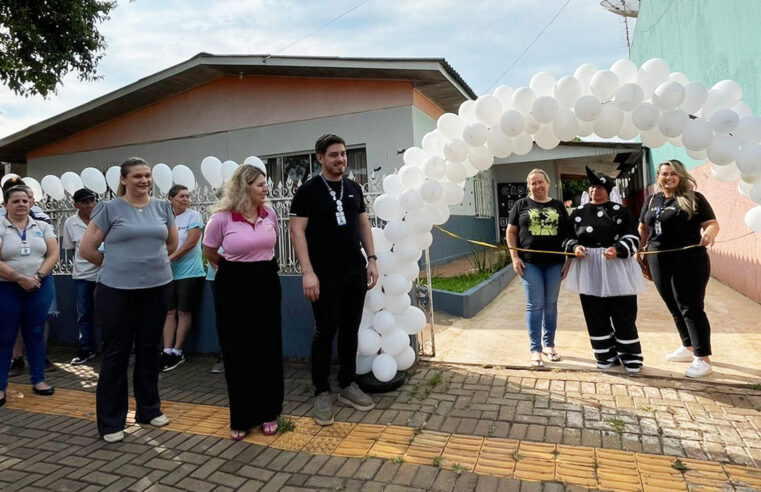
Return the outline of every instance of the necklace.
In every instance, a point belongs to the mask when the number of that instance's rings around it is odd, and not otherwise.
[[[346,218],[344,213],[342,201],[344,192],[344,185],[343,178],[340,179],[340,195],[336,196],[336,192],[330,187],[327,181],[321,173],[320,175],[331,197],[335,203],[336,207],[336,219],[338,226],[342,226],[346,225]]]

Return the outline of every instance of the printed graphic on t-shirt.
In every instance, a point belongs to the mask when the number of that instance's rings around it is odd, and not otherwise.
[[[549,207],[543,208],[533,208],[528,210],[529,224],[529,232],[534,236],[555,236],[558,234],[559,220],[559,215],[556,209]]]

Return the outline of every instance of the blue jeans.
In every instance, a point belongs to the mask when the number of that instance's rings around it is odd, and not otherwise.
[[[40,288],[28,293],[15,283],[0,280],[0,338],[0,391],[6,391],[11,357],[16,335],[20,327],[24,342],[30,370],[30,378],[32,385],[44,381],[45,353],[44,328],[46,317],[54,295],[53,278],[49,276],[42,279]]]
[[[557,302],[561,280],[562,263],[545,265],[534,264],[526,262],[521,282],[524,288],[526,303],[525,319],[530,343],[530,352],[541,352],[543,347],[554,347],[554,339],[557,323]],[[544,333],[542,338],[542,328]]]
[[[76,295],[76,301],[77,321],[79,332],[79,347],[81,351],[95,351],[94,330],[94,324],[93,319],[94,315],[93,304],[94,293],[97,283],[89,280],[75,279]]]

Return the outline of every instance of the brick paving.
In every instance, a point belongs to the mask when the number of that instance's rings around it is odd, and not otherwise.
[[[761,490],[757,469],[761,467],[761,391],[748,387],[592,372],[530,371],[482,367],[420,364],[408,383],[397,391],[376,396],[377,408],[369,413],[338,406],[337,422],[402,426],[420,435],[438,432],[502,441],[507,439],[556,445],[555,450],[590,448],[665,456],[686,463],[702,459],[749,476],[737,475],[723,485],[725,490]],[[387,458],[351,458],[287,451],[223,438],[136,427],[124,443],[109,446],[98,438],[92,421],[2,408],[0,416],[0,489],[7,490],[293,490],[303,489],[352,490],[360,488],[370,490],[565,490],[568,486],[558,482],[543,483],[500,477],[483,467],[481,475],[468,471],[467,452],[451,455],[464,470],[441,467],[403,462],[390,453]],[[164,401],[226,406],[224,377],[208,373],[214,359],[197,355],[173,372],[161,374],[160,388]],[[307,417],[311,408],[311,384],[307,365],[286,365],[285,414]],[[58,387],[93,392],[97,368],[57,363],[58,369],[47,378]],[[50,359],[63,362],[71,357],[71,348],[53,348]],[[531,471],[531,461],[520,460],[521,468]],[[522,475],[517,466],[512,473],[530,479],[536,475]],[[11,379],[12,383],[23,384],[26,376]]]

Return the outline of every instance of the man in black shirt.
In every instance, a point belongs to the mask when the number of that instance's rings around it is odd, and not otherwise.
[[[355,182],[343,177],[347,164],[345,142],[342,138],[332,134],[325,134],[315,144],[316,157],[321,166],[321,173],[305,182],[297,191],[292,202],[290,214],[290,237],[303,274],[303,293],[312,304],[315,320],[315,328],[311,351],[312,376],[316,396],[312,416],[318,425],[333,424],[333,411],[330,395],[329,373],[333,339],[338,331],[338,357],[340,365],[338,380],[341,390],[337,399],[359,410],[370,410],[375,407],[372,399],[362,392],[353,380],[356,370],[357,337],[366,291],[376,284],[378,276],[370,223],[366,211],[361,187]],[[367,254],[367,261],[362,253],[362,247]]]

